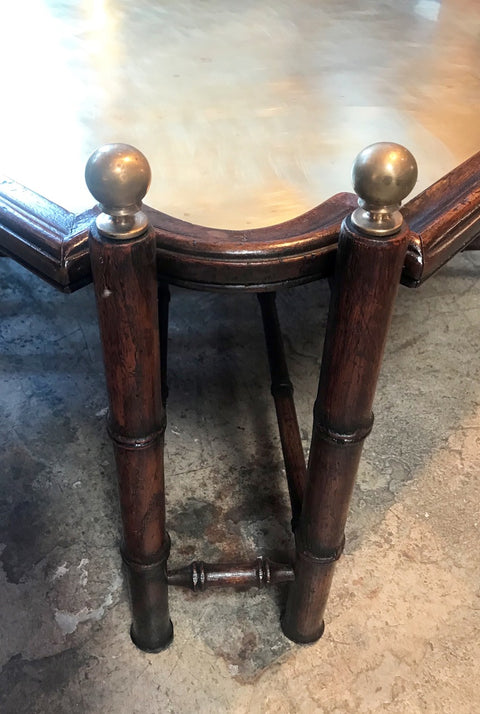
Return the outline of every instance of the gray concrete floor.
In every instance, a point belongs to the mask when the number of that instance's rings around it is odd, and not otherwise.
[[[119,527],[113,459],[104,424],[107,405],[92,290],[64,297],[11,261],[0,261],[0,514],[0,710],[2,714],[251,712],[478,712],[479,616],[480,389],[478,385],[480,255],[460,255],[416,292],[400,289],[375,407],[377,424],[364,452],[348,524],[346,552],[337,569],[323,639],[311,647],[296,647],[282,636],[277,623],[283,591],[205,594],[170,593],[176,641],[163,655],[145,655],[132,647],[128,634],[129,612],[118,553]],[[155,179],[147,203],[201,223],[236,226],[268,224],[297,214],[339,190],[349,190],[349,167],[357,151],[375,139],[403,141],[417,157],[420,168],[419,190],[480,148],[478,108],[480,97],[480,8],[473,0],[388,2],[171,3],[106,1],[78,4],[20,1],[0,11],[7,30],[0,50],[6,72],[4,94],[16,111],[2,112],[0,149],[5,172],[72,209],[91,205],[81,177],[89,152],[104,141],[123,140],[139,145],[151,162]],[[291,547],[287,498],[265,360],[259,313],[254,297],[194,293],[175,288],[172,298],[166,473],[173,564],[243,555],[284,556]],[[306,450],[308,446],[328,299],[327,285],[313,284],[280,294],[279,306]]]

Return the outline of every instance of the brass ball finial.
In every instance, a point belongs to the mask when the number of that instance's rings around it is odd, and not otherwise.
[[[412,190],[416,182],[418,173],[417,165],[412,153],[400,144],[385,142],[379,142],[369,146],[359,153],[354,162],[352,169],[352,180],[354,189],[359,197],[359,208],[354,211],[351,218],[353,223],[363,232],[380,236],[391,235],[399,230],[403,221],[399,208],[402,201]]]
[[[150,167],[146,158],[139,150],[128,144],[116,143],[102,146],[91,155],[86,165],[85,178],[88,189],[99,203],[102,213],[97,217],[96,222],[99,232],[111,238],[123,240],[134,238],[144,232],[148,225],[148,219],[142,211],[142,201],[148,189],[151,178]]]

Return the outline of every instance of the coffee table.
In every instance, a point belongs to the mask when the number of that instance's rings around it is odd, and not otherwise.
[[[373,424],[372,403],[398,283],[417,287],[460,250],[477,247],[480,228],[480,153],[474,156],[404,206],[403,219],[397,208],[416,183],[416,163],[409,151],[396,144],[375,144],[359,154],[353,167],[354,187],[359,197],[346,193],[336,195],[308,213],[278,226],[247,231],[217,230],[193,225],[141,205],[151,177],[147,158],[128,144],[102,146],[89,160],[85,177],[99,207],[76,216],[13,181],[4,181],[0,195],[0,250],[66,293],[74,291],[94,280],[110,404],[108,428],[116,454],[124,532],[122,555],[128,571],[133,614],[132,639],[142,650],[158,651],[169,645],[173,634],[168,607],[168,585],[181,585],[196,591],[222,586],[244,587],[291,583],[282,625],[285,635],[297,642],[312,642],[323,634],[323,615],[336,562],[343,549],[345,520],[363,443]],[[169,284],[202,290],[257,293],[261,307],[275,403],[291,502],[296,556],[291,562],[277,563],[259,556],[255,561],[208,564],[201,561],[171,571],[167,567],[170,544],[165,528],[165,501],[163,477]],[[331,280],[332,293],[308,466],[304,457],[275,304],[276,291],[324,278]]]

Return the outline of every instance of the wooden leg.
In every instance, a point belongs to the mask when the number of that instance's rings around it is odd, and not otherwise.
[[[153,232],[147,231],[137,238],[126,240],[112,240],[99,234],[96,228],[92,228],[90,236],[90,251],[110,407],[108,430],[115,449],[124,534],[122,554],[129,576],[133,621],[131,631],[133,642],[145,651],[160,651],[172,641],[173,629],[169,618],[166,567],[169,550],[169,540],[165,530],[165,512],[163,458],[165,414],[162,404],[156,272],[155,267],[155,241]]]
[[[271,390],[275,404],[292,510],[292,529],[295,531],[300,515],[304,493],[306,474],[306,466],[293,396],[293,387],[289,376],[275,301],[277,295],[273,293],[261,293],[257,295],[261,309],[267,350],[271,376]]]
[[[159,323],[160,344],[161,364],[161,386],[163,407],[165,407],[167,402],[168,394],[167,366],[168,344],[169,307],[170,299],[170,292],[168,283],[161,281],[158,285],[158,301]]]
[[[323,616],[336,562],[343,550],[344,530],[352,491],[364,440],[370,431],[373,422],[372,405],[386,339],[407,245],[408,231],[404,225],[397,234],[380,239],[360,233],[347,218],[341,229],[334,286],[331,298],[318,394],[314,410],[314,421],[305,495],[296,540],[295,581],[290,587],[286,611],[282,620],[283,633],[296,642],[310,642],[319,638],[324,631]]]

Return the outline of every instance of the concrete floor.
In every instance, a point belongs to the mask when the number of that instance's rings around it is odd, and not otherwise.
[[[323,639],[309,647],[295,646],[282,636],[277,622],[283,591],[195,595],[171,590],[175,644],[162,655],[146,655],[133,648],[128,635],[129,612],[118,553],[119,527],[113,459],[104,424],[106,400],[92,289],[63,297],[11,261],[0,261],[0,513],[0,711],[4,714],[211,712],[246,713],[477,712],[480,708],[480,558],[478,550],[480,487],[480,390],[476,363],[480,345],[479,254],[460,255],[416,292],[400,290],[375,406],[376,425],[364,451],[348,525],[346,554],[337,567]],[[375,139],[405,143],[419,161],[418,191],[480,148],[480,6],[472,0],[361,1],[196,2],[111,1],[78,3],[17,1],[0,10],[5,31],[0,50],[4,68],[2,94],[14,111],[0,113],[0,166],[8,174],[75,211],[91,204],[81,176],[89,152],[105,141],[123,140],[140,146],[151,162],[154,179],[147,203],[195,222],[228,226],[264,225],[294,216],[349,185],[349,169],[356,152]],[[201,294],[175,289],[172,296],[166,474],[173,566],[198,558],[216,560],[238,554],[284,555],[290,549],[289,514],[258,310],[254,297]],[[305,449],[308,445],[328,299],[327,285],[313,284],[280,294],[279,303]]]

